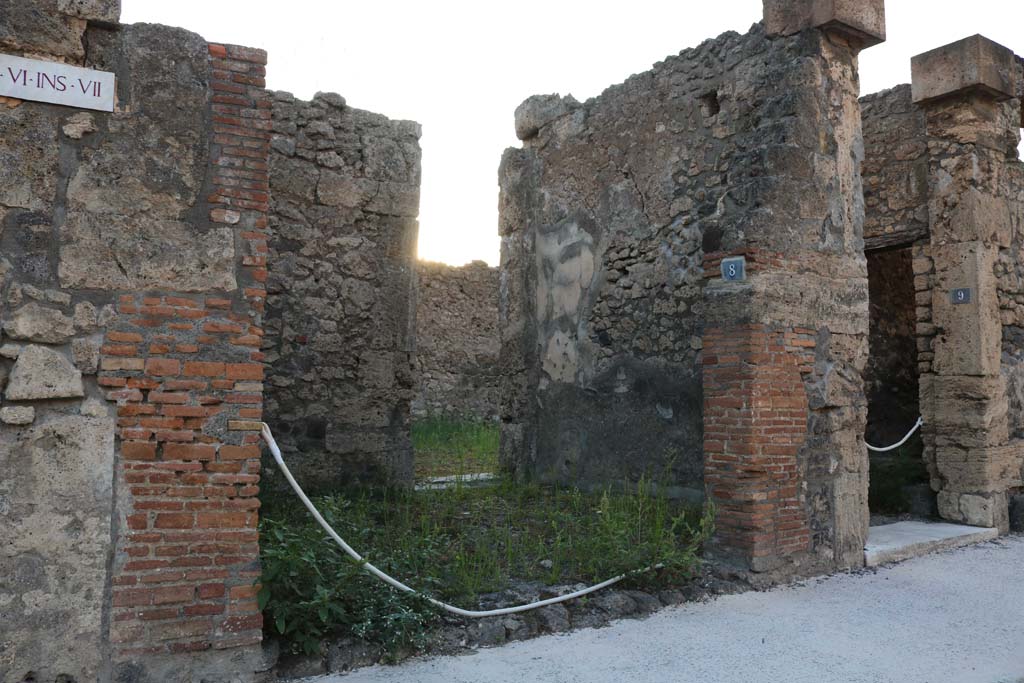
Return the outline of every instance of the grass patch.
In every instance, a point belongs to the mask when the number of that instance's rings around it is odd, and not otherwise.
[[[550,584],[576,582],[592,583],[660,563],[664,569],[630,577],[627,586],[676,585],[694,572],[700,547],[711,531],[711,515],[651,493],[647,485],[632,495],[588,494],[579,491],[504,482],[487,488],[461,487],[436,491],[368,491],[321,497],[313,500],[338,533],[375,565],[415,588],[453,604],[473,608],[479,595],[504,589],[512,579],[535,580]],[[292,498],[265,500],[260,530],[263,573],[260,600],[269,630],[283,636],[295,651],[316,652],[323,638],[351,635],[384,645],[390,651],[422,647],[428,625],[437,619],[440,612],[422,600],[394,590],[367,574],[338,548]]]
[[[499,426],[492,422],[449,419],[442,417],[431,417],[416,421],[412,426],[411,434],[415,455],[415,474],[418,479],[489,472],[496,472],[498,468]]]

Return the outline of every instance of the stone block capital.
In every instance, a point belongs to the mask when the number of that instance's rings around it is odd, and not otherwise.
[[[981,93],[998,100],[1007,100],[1018,96],[1021,78],[1021,64],[1012,50],[980,35],[975,35],[912,57],[912,95],[914,103],[925,103],[949,96],[971,93]]]
[[[884,0],[763,0],[764,20],[768,34],[774,36],[791,35],[808,28],[819,28],[840,33],[862,48],[870,47],[885,41],[886,37]]]

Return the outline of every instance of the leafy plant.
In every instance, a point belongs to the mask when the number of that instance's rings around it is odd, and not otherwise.
[[[475,605],[479,595],[504,589],[514,579],[545,582],[598,582],[626,572],[630,586],[672,585],[688,577],[698,563],[700,547],[712,531],[713,510],[688,508],[657,493],[657,488],[642,481],[631,494],[597,493],[500,481],[496,486],[481,488],[458,487],[436,491],[379,490],[320,497],[313,501],[341,536],[382,570],[431,596],[465,606]],[[314,654],[327,637],[351,635],[380,644],[389,651],[422,647],[428,627],[439,614],[426,600],[393,589],[368,574],[329,539],[301,507],[287,499],[265,500],[261,532],[263,587],[259,597],[268,628],[284,637],[295,650]],[[635,573],[657,565],[658,571]]]

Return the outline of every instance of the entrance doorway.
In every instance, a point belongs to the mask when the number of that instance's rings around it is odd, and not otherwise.
[[[886,447],[901,441],[916,423],[920,415],[915,290],[911,245],[866,252],[869,281],[869,357],[864,376],[868,413],[865,441],[873,446]],[[923,446],[919,430],[901,446],[886,452],[869,451],[870,465],[869,505],[873,524],[909,518],[931,518],[937,515],[935,493],[930,490],[927,469],[922,456]]]

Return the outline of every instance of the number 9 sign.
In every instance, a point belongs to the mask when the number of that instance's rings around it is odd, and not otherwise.
[[[951,300],[954,305],[967,304],[971,303],[972,297],[972,290],[969,288],[958,288],[951,291]]]

